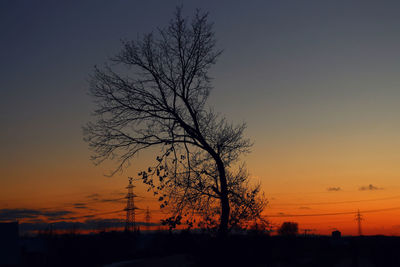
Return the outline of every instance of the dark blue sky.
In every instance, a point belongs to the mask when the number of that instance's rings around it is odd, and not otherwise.
[[[251,101],[272,97],[302,94],[312,94],[315,90],[331,96],[328,91],[333,90],[341,95],[343,88],[328,88],[343,80],[358,84],[376,74],[380,83],[386,80],[391,83],[399,68],[400,23],[398,14],[399,4],[394,1],[345,1],[325,1],[252,1],[246,4],[242,1],[183,1],[187,15],[196,7],[210,11],[210,19],[214,21],[220,47],[226,51],[214,69],[216,80],[216,93],[222,99],[227,91],[233,99],[227,99],[222,105],[240,104],[253,105]],[[137,34],[148,32],[156,27],[166,25],[176,4],[182,1],[2,1],[0,14],[2,39],[0,46],[1,96],[2,118],[11,123],[19,124],[19,119],[34,119],[38,116],[73,115],[82,116],[82,112],[86,112],[87,99],[84,95],[87,79],[93,65],[102,63],[119,50],[121,38],[136,38]],[[261,94],[262,98],[249,98],[249,89],[254,94]]]

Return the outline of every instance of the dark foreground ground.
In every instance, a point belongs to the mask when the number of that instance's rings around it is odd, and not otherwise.
[[[324,236],[308,236],[288,237],[270,236],[261,234],[233,235],[224,240],[217,239],[205,234],[195,234],[186,232],[175,234],[164,233],[131,235],[117,232],[111,232],[92,235],[60,235],[29,237],[21,238],[20,243],[21,253],[20,262],[22,266],[155,266],[240,266],[325,266],[329,267],[356,266],[400,266],[400,237],[375,236],[361,237],[344,237],[337,239]]]

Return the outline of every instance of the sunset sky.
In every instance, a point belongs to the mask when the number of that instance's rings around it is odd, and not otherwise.
[[[88,81],[95,65],[101,65],[121,49],[121,39],[132,39],[167,24],[176,6],[183,3],[184,13],[190,16],[196,8],[208,11],[216,33],[218,45],[224,52],[211,72],[214,88],[209,98],[209,105],[233,122],[247,122],[246,134],[254,143],[251,153],[243,158],[255,182],[260,181],[269,203],[264,213],[275,226],[285,221],[297,221],[301,229],[312,229],[313,233],[328,234],[335,228],[346,234],[358,234],[354,213],[359,209],[363,216],[363,234],[400,234],[400,1],[258,1],[154,1],[49,1],[0,1],[0,147],[0,222],[14,218],[26,222],[82,220],[90,218],[123,218],[123,213],[107,213],[124,209],[127,176],[133,176],[153,162],[156,154],[149,150],[133,159],[131,167],[111,178],[103,176],[115,167],[112,161],[95,167],[89,159],[91,153],[83,139],[81,127],[90,120],[94,106],[88,92]],[[138,206],[144,209],[149,205],[154,221],[162,217],[156,203],[141,184],[137,182]],[[143,221],[144,214],[141,210],[137,220]]]

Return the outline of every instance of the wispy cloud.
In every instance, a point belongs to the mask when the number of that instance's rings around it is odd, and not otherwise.
[[[379,190],[383,190],[383,188],[378,187],[371,184],[367,185],[369,186],[362,186],[358,189],[361,191],[370,191]]]
[[[116,192],[111,193],[112,195],[121,196],[126,196],[126,192],[118,191],[114,191]]]
[[[64,219],[64,215],[69,215],[73,213],[72,211],[65,210],[61,210],[45,211],[38,209],[22,209],[19,208],[15,209],[0,209],[0,221],[9,221],[25,219],[38,219],[43,216],[44,217],[48,220],[55,220]]]
[[[80,230],[92,230],[102,228],[119,228],[125,226],[125,220],[113,218],[109,219],[88,219],[82,222],[67,221],[63,221],[51,223],[52,229],[57,230],[82,229]],[[49,223],[42,221],[35,222],[29,222],[21,223],[20,226],[22,232],[31,231],[35,231],[48,229]],[[159,226],[159,223],[154,223],[136,222],[137,225],[142,226]]]
[[[125,202],[125,197],[116,198],[104,197],[102,195],[95,193],[97,194],[92,194],[87,196],[91,201],[98,202],[114,202],[121,203]],[[114,195],[125,196],[125,194],[123,194],[120,192],[115,192],[111,194]]]
[[[49,211],[43,212],[40,214],[50,220],[57,220],[64,219],[65,217],[65,215],[70,215],[74,213],[72,211],[62,210],[57,210],[55,211]]]
[[[312,208],[305,206],[301,206],[303,207],[299,207],[299,209],[305,210],[309,210]]]
[[[0,221],[13,220],[14,220],[25,218],[36,218],[41,215],[41,212],[37,210],[29,209],[1,209],[0,212]]]
[[[87,203],[73,203],[73,207],[77,209],[88,209],[87,205],[85,204]]]
[[[126,201],[125,198],[102,198],[97,201],[102,202],[111,202],[124,203]]]
[[[342,190],[341,187],[329,187],[328,186],[327,191],[341,191]]]
[[[93,200],[98,200],[100,196],[100,194],[96,193],[92,194],[91,194],[86,197],[90,199]]]

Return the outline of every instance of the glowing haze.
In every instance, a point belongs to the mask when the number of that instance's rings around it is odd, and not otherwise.
[[[254,141],[253,152],[244,158],[255,181],[260,181],[270,202],[265,214],[274,225],[285,221],[297,221],[301,229],[310,229],[317,233],[326,234],[337,228],[345,234],[356,234],[355,212],[359,209],[363,213],[363,234],[400,234],[400,75],[400,18],[398,14],[400,4],[395,1],[290,1],[200,1],[184,1],[184,12],[190,16],[195,8],[207,9],[214,24],[219,46],[225,51],[212,71],[214,89],[208,101],[215,110],[236,122],[246,121],[248,126],[246,135]],[[120,50],[120,38],[132,39],[167,23],[179,1],[1,1],[0,6],[0,31],[2,35],[0,45],[0,118],[1,122],[0,143],[0,220],[16,218],[22,221],[77,220],[84,218],[123,218],[123,213],[101,214],[122,209],[127,176],[134,176],[154,160],[154,151],[149,151],[132,160],[130,168],[111,178],[103,176],[114,167],[111,161],[95,168],[89,159],[90,153],[82,138],[81,126],[89,121],[93,105],[87,93],[89,76],[95,64],[100,65]],[[138,206],[144,209],[148,206],[153,210],[153,221],[160,218],[156,203],[141,184],[137,182]],[[144,221],[142,211],[138,219]]]

